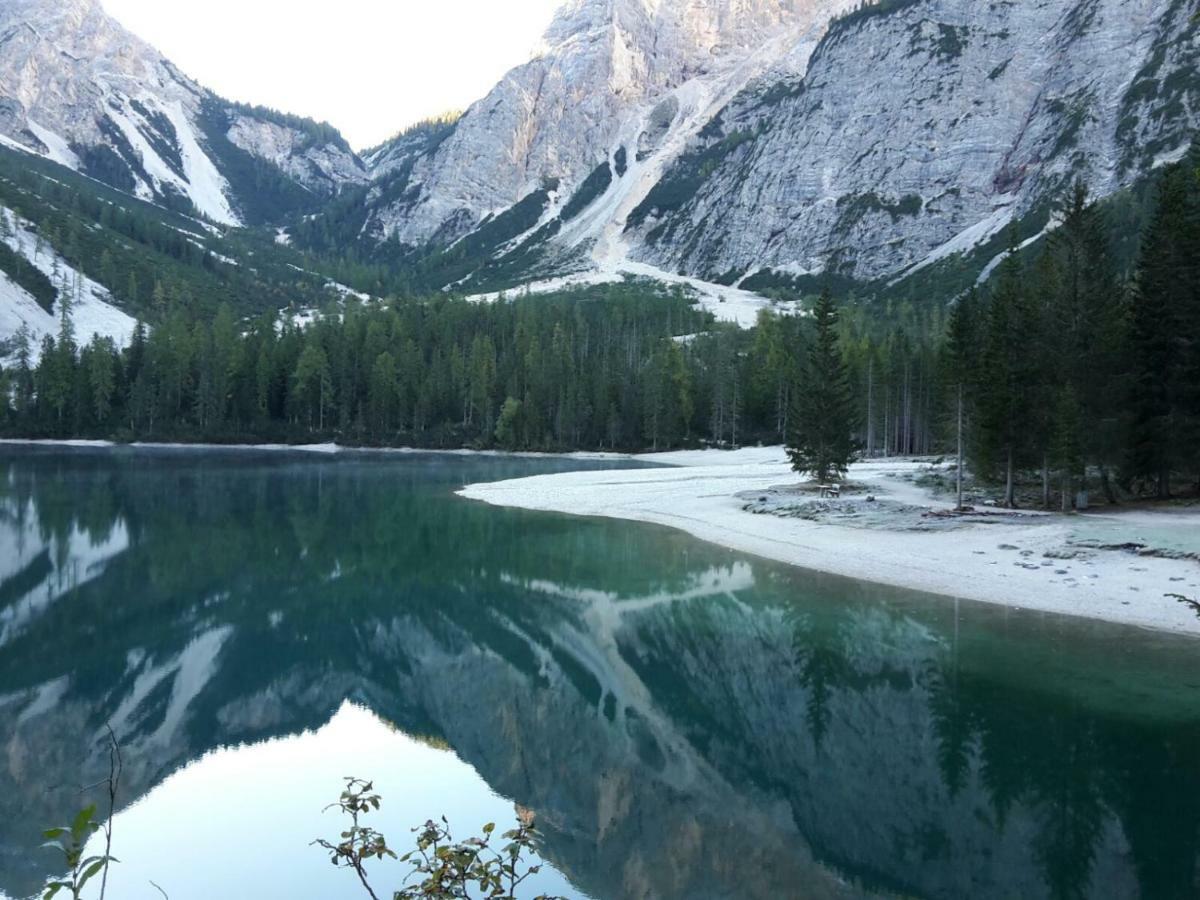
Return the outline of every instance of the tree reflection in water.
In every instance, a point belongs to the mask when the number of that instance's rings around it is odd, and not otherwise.
[[[125,748],[130,802],[212,748],[319,728],[349,697],[403,730],[451,747],[498,792],[538,814],[548,857],[580,890],[595,896],[784,896],[843,896],[877,892],[939,897],[1190,897],[1200,891],[1200,665],[1192,643],[1125,629],[959,604],[756,562],[656,528],[492,509],[453,498],[455,486],[581,463],[487,459],[345,457],[339,459],[192,453],[9,451],[0,468],[0,734],[0,888],[17,895],[35,890],[50,863],[33,853],[40,825],[62,819],[105,762],[101,729],[111,720]]]

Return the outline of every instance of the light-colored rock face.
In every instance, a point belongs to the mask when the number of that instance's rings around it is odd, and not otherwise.
[[[3,52],[0,56],[0,94],[21,106],[27,122],[33,120],[32,135],[10,132],[9,137],[34,143],[38,128],[60,130],[63,140],[97,143],[101,138],[96,113],[112,89],[112,81],[133,81],[158,90],[166,100],[179,99],[180,93],[189,94],[187,82],[177,81],[167,72],[162,59],[154,50],[121,28],[104,14],[98,3],[86,0],[58,3],[53,0],[18,0],[0,6],[0,35],[3,41]]]
[[[360,184],[367,180],[366,171],[361,161],[347,148],[332,142],[326,143],[314,140],[296,129],[280,123],[263,120],[244,114],[235,114],[227,134],[228,139],[236,146],[274,165],[301,184],[317,193],[326,193],[349,184]]]
[[[274,165],[308,189],[325,195],[366,176],[360,161],[339,142],[309,141],[296,129],[240,112],[178,71],[169,61],[106,14],[98,0],[10,0],[0,6],[0,140],[100,177],[147,200],[172,200],[181,195],[208,217],[223,224],[240,224],[249,201],[228,178],[229,162],[214,143],[214,131],[231,122],[240,140],[228,139],[237,147]],[[253,129],[241,125],[245,119],[257,122]]]
[[[868,279],[894,275],[976,245],[1050,199],[1079,174],[1104,196],[1180,153],[1200,118],[1197,31],[1185,0],[1037,0],[1005,4],[921,0],[860,12],[858,2],[754,0],[571,0],[559,13],[537,58],[511,73],[460,121],[452,138],[414,164],[403,201],[390,200],[375,211],[374,233],[413,245],[454,239],[548,183],[556,183],[538,226],[550,225],[589,173],[605,161],[626,172],[557,231],[547,254],[565,272],[656,271],[708,278],[771,269],[792,273],[838,272]]]
[[[654,112],[659,103],[678,90],[685,92],[660,131],[699,128],[717,108],[752,76],[786,60],[786,50],[817,21],[826,21],[831,13],[851,5],[841,0],[573,0],[560,10],[532,61],[512,72],[460,120],[453,136],[415,167],[410,182],[420,187],[420,199],[383,208],[377,215],[377,232],[413,245],[462,233],[489,213],[504,210],[551,179],[573,187],[620,146],[624,133]]]
[[[793,271],[839,270],[865,279],[893,274],[929,258],[968,229],[976,229],[960,246],[999,230],[1082,175],[1099,195],[1111,193],[1184,148],[1200,112],[1196,28],[1188,25],[1186,5],[1166,0],[1104,0],[1082,3],[1040,0],[1010,5],[924,0],[891,15],[873,16],[835,31],[813,60],[802,87],[775,104],[747,94],[732,106],[707,146],[736,133],[751,138],[719,159],[719,167],[681,207],[650,215],[634,240],[636,256],[674,270],[710,274],[770,267]]]
[[[291,117],[227,103],[196,84],[105,14],[97,0],[11,0],[0,7],[0,139],[111,181],[148,200],[174,201],[181,195],[219,222],[266,221],[312,211],[345,186],[373,181],[364,235],[416,247],[447,244],[544,191],[544,200],[484,251],[500,258],[539,232],[536,264],[511,277],[618,277],[623,273],[708,279],[772,270],[791,274],[836,272],[864,279],[889,278],[975,246],[1050,200],[1079,174],[1100,194],[1111,193],[1180,153],[1200,118],[1200,47],[1188,0],[1030,0],[1016,4],[915,0],[860,11],[860,0],[566,0],[530,61],[511,72],[459,120],[413,128],[361,160],[328,130]],[[263,197],[245,154],[277,168],[282,196]],[[609,179],[591,196],[576,196],[582,184],[607,163]],[[486,277],[454,283],[467,290],[483,288]]]
[[[117,157],[130,169],[129,182],[121,184],[147,200],[182,194],[211,219],[231,225],[239,222],[225,180],[201,148],[195,122],[204,95],[199,87],[176,71],[160,54],[109,18],[95,0],[70,0],[64,4],[48,0],[22,0],[3,9],[0,31],[6,38],[0,61],[0,94],[18,105],[6,123],[9,139],[73,168],[88,170],[83,148],[104,147],[107,158]]]

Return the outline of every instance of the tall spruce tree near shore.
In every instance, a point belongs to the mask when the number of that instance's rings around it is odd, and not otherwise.
[[[793,392],[794,407],[790,416],[789,456],[795,470],[803,474],[810,474],[821,484],[844,478],[856,449],[854,434],[856,426],[855,407],[837,333],[838,312],[827,289],[820,297],[814,310],[815,338],[810,348],[802,381]]]
[[[1200,460],[1195,444],[1200,437],[1200,293],[1200,153],[1194,145],[1186,164],[1172,168],[1164,175],[1159,190],[1157,207],[1143,239],[1136,280],[1131,332],[1132,376],[1130,433],[1126,466],[1126,479],[1150,481],[1159,499],[1169,497],[1172,471],[1186,471],[1195,477]]]
[[[947,327],[947,337],[944,356],[947,378],[953,388],[955,409],[954,413],[957,460],[956,486],[957,508],[964,508],[964,476],[969,398],[974,396],[980,338],[979,296],[973,287],[953,305]]]
[[[1018,255],[1018,238],[1014,227],[1010,237],[1010,249],[1002,265],[988,311],[979,396],[981,429],[975,448],[981,472],[1003,472],[1006,506],[1014,508],[1016,472],[1028,462],[1032,435],[1029,428],[1033,391],[1036,384],[1036,338],[1038,323],[1024,279],[1024,270]]]
[[[1126,311],[1113,267],[1103,213],[1089,197],[1085,183],[1077,181],[1066,204],[1061,226],[1051,235],[1045,255],[1056,275],[1046,300],[1048,317],[1042,338],[1049,350],[1041,378],[1050,390],[1050,408],[1054,410],[1050,430],[1055,447],[1071,446],[1078,448],[1077,456],[1058,454],[1059,459],[1079,459],[1077,472],[1059,472],[1066,486],[1090,464],[1100,473],[1101,483],[1110,502],[1116,500],[1108,474],[1120,461],[1122,442],[1120,422]],[[1077,429],[1075,434],[1062,433],[1069,428]]]

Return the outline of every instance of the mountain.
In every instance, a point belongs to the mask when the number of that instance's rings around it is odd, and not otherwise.
[[[732,96],[732,90],[778,60],[800,40],[813,17],[811,0],[721,0],[717,2],[648,3],[643,0],[571,0],[558,12],[535,59],[511,72],[458,122],[453,135],[413,168],[412,182],[420,188],[414,196],[380,207],[375,222],[380,234],[414,246],[438,238],[459,238],[488,213],[502,211],[553,181],[564,189],[551,192],[560,205],[571,198],[566,189],[578,186],[598,165],[608,162],[624,145],[630,165],[657,153],[668,137],[678,142],[689,124],[704,125]]]
[[[802,80],[739,96],[676,164],[629,221],[637,257],[689,272],[746,274],[769,268],[800,273],[834,271],[864,279],[890,277],[979,243],[1054,197],[1081,175],[1099,195],[1108,195],[1184,152],[1200,116],[1200,51],[1188,3],[1102,0],[977,4],[921,0],[848,17],[834,24]],[[708,164],[705,177],[695,177],[700,158]]]
[[[750,324],[769,296],[796,296],[815,283],[832,282],[865,295],[949,296],[992,273],[1013,222],[1029,242],[1055,228],[1054,206],[1072,181],[1082,176],[1099,197],[1138,185],[1160,165],[1180,158],[1200,118],[1200,30],[1186,0],[1032,0],[1018,4],[966,4],[936,0],[567,0],[534,55],[462,115],[419,123],[359,157],[332,127],[274,111],[230,102],[199,85],[105,14],[98,0],[7,0],[0,9],[0,143],[37,153],[149,202],[226,225],[270,225],[297,249],[383,273],[371,289],[404,293],[452,290],[478,295],[525,286],[537,291],[639,276],[684,286],[723,318]]]
[[[235,225],[275,221],[294,213],[311,211],[346,186],[367,180],[363,163],[333,128],[300,118],[228,102],[191,80],[160,54],[105,13],[98,0],[6,0],[0,7],[0,142],[36,153],[137,196],[183,211],[195,211],[220,224]]]
[[[491,290],[566,275],[579,282],[610,279],[624,273],[756,287],[829,274],[883,284],[956,257],[997,238],[1009,222],[1023,222],[1027,238],[1051,226],[1050,205],[1081,175],[1100,196],[1137,182],[1157,166],[1180,157],[1200,119],[1198,27],[1185,0],[1033,0],[1021,3],[962,4],[943,0],[888,0],[866,5],[838,0],[572,0],[561,9],[535,58],[513,71],[426,150],[414,154],[409,140],[387,187],[367,190],[354,224],[377,245],[402,247],[421,259],[431,287]]]
[[[274,233],[259,229],[224,228],[141,199],[62,167],[58,163],[0,145],[0,363],[7,365],[17,348],[13,338],[24,325],[29,331],[35,357],[43,337],[58,335],[63,298],[69,300],[77,340],[87,344],[95,334],[127,344],[137,319],[159,325],[170,308],[176,306],[204,316],[213,315],[222,303],[244,316],[287,309],[294,316],[344,300],[348,294],[366,295],[365,291],[381,291],[370,270],[347,266],[286,245]],[[340,283],[348,280],[364,290],[363,294]]]

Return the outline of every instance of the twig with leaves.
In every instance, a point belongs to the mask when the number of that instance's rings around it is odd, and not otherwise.
[[[526,866],[523,861],[526,854],[536,854],[536,829],[532,823],[522,823],[501,836],[508,843],[498,849],[493,846],[494,824],[484,825],[483,836],[455,842],[446,819],[429,821],[413,832],[417,835],[416,848],[400,857],[400,861],[411,863],[412,869],[406,885],[393,893],[393,900],[467,900],[476,896],[493,900],[515,900],[517,889],[541,870],[539,865]],[[338,801],[326,809],[338,809],[350,818],[350,827],[341,833],[339,842],[320,840],[312,842],[328,852],[334,866],[353,870],[372,900],[379,900],[367,877],[366,865],[370,860],[397,859],[397,854],[390,849],[383,835],[362,823],[362,816],[380,810],[381,800],[370,781],[347,777],[346,786]],[[536,900],[557,900],[542,895]]]
[[[113,822],[115,815],[115,806],[121,777],[123,773],[123,760],[119,744],[111,725],[106,723],[106,727],[109,741],[110,775],[107,783],[109,804],[108,815],[103,827],[105,838],[105,849],[104,858],[106,862],[102,869],[100,900],[104,900],[107,887],[109,864],[113,859],[111,854],[112,848]]]
[[[109,804],[108,814],[102,822],[96,820],[97,810],[96,804],[91,804],[78,813],[70,825],[51,828],[43,833],[46,840],[42,847],[57,849],[63,854],[68,870],[68,877],[50,881],[43,892],[43,900],[51,900],[64,890],[69,891],[73,900],[79,900],[86,885],[99,874],[101,883],[98,900],[104,900],[106,894],[108,870],[111,863],[119,861],[111,854],[116,799],[123,770],[123,760],[115,735],[109,725],[108,730],[110,767],[108,778],[100,784],[107,784]],[[98,832],[103,832],[105,840],[104,854],[85,856],[87,842]]]
[[[368,879],[365,867],[368,860],[373,859],[396,858],[396,854],[389,849],[384,836],[370,827],[360,825],[361,817],[380,808],[381,799],[374,791],[373,783],[355,778],[346,778],[346,787],[336,802],[325,809],[338,809],[351,819],[351,826],[340,834],[341,840],[335,844],[320,838],[312,843],[330,852],[331,862],[335,867],[353,869],[372,900],[379,900]]]
[[[394,894],[395,900],[425,900],[429,898],[470,897],[472,887],[477,885],[482,897],[515,900],[517,888],[540,871],[540,866],[534,865],[522,870],[521,860],[524,854],[536,852],[534,845],[535,827],[531,824],[521,824],[501,836],[510,843],[498,850],[493,849],[491,842],[496,827],[492,822],[483,827],[483,836],[455,843],[447,822],[444,817],[440,823],[429,821],[418,831],[417,848],[400,858],[413,863],[413,876],[421,878],[420,884],[409,885]]]

